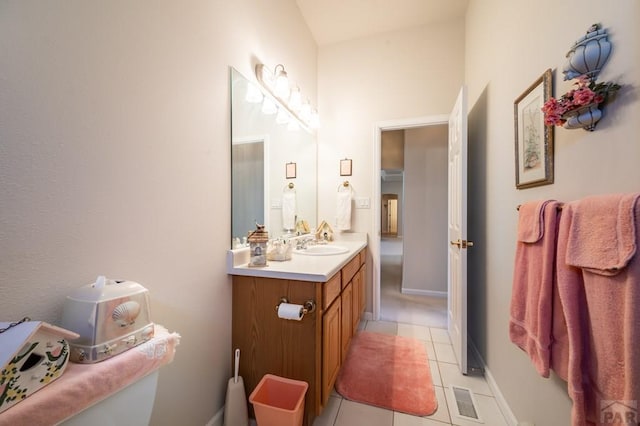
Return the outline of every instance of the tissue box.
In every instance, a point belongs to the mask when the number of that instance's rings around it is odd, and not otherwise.
[[[70,361],[78,363],[93,363],[105,360],[151,339],[154,335],[154,325],[150,319],[149,297],[148,290],[136,282],[124,280],[113,280],[100,275],[95,283],[88,284],[72,291],[65,300],[61,323],[62,327],[77,333],[81,336],[70,344]]]

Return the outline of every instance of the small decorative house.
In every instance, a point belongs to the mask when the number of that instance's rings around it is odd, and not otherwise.
[[[268,233],[265,229],[265,225],[256,224],[256,229],[248,234],[248,241],[250,249],[250,256],[249,267],[262,267],[267,266],[267,247],[269,239]]]
[[[66,339],[77,339],[79,335],[68,330],[40,321],[31,321],[27,319],[16,323],[0,322],[0,413],[50,383],[61,375],[65,369],[69,359],[69,345]]]
[[[323,220],[321,221],[316,230],[315,235],[316,240],[321,241],[333,241],[333,230],[331,226],[327,222]]]

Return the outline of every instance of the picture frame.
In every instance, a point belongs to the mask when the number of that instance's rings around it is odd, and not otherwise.
[[[344,158],[346,159],[340,160],[340,176],[351,176],[352,174],[352,159],[348,159]]]
[[[544,123],[544,114],[541,109],[544,104],[552,95],[552,69],[547,69],[541,76],[514,101],[515,147],[515,177],[517,189],[523,189],[550,184],[554,183],[554,127]]]
[[[286,163],[286,172],[285,170],[286,179],[292,179],[296,178],[297,172],[297,167],[296,163],[292,162],[288,162],[290,163]]]

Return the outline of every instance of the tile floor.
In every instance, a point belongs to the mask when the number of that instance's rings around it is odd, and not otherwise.
[[[381,246],[381,313],[382,321],[363,321],[359,327],[364,330],[415,338],[424,342],[429,361],[439,409],[432,415],[425,417],[413,416],[347,400],[334,391],[327,406],[320,417],[316,418],[313,426],[442,426],[446,425],[477,426],[481,424],[492,426],[506,426],[507,424],[491,391],[483,376],[465,376],[460,373],[446,327],[446,300],[432,297],[403,295],[400,290],[402,278],[402,239],[383,239]],[[451,385],[467,388],[473,392],[482,423],[457,416]]]
[[[417,417],[347,400],[334,391],[327,406],[320,417],[315,420],[313,426],[352,426],[356,425],[379,426],[442,426],[446,425],[477,426],[481,424],[493,426],[508,426],[485,379],[479,376],[465,376],[460,373],[448,334],[446,329],[426,326],[384,321],[363,321],[361,329],[377,332],[415,338],[424,342],[429,361],[436,394],[438,401],[438,409],[433,415],[425,417]],[[456,416],[455,403],[451,390],[451,384],[470,389],[475,396],[476,406],[483,423]]]

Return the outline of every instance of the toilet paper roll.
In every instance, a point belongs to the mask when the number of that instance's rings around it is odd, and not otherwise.
[[[298,304],[280,303],[278,307],[278,317],[284,319],[300,321],[303,316],[303,311],[304,307]]]

